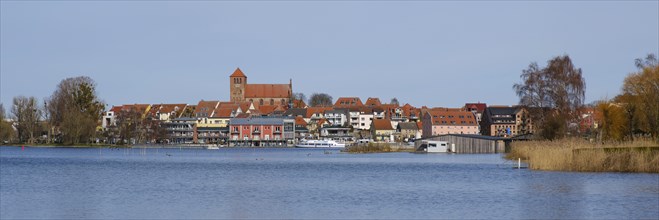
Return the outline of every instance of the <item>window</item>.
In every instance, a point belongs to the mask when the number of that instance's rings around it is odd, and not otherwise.
[[[280,127],[275,127],[275,131],[279,132],[280,131]]]
[[[274,99],[271,99],[270,101],[270,105],[274,105]]]
[[[263,99],[260,99],[259,101],[259,105],[263,105],[264,103]]]

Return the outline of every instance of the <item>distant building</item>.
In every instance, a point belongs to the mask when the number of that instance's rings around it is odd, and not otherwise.
[[[484,103],[483,103],[477,102],[479,103],[466,103],[463,109],[466,111],[469,111],[474,113],[476,117],[477,122],[480,123],[482,119],[482,115],[485,111],[487,107],[488,106]]]
[[[155,117],[162,121],[169,121],[175,118],[179,118],[186,106],[186,104],[161,104],[159,109],[155,112]]]
[[[247,146],[284,146],[288,143],[293,143],[295,136],[295,121],[293,118],[283,117],[250,117],[246,118],[232,118],[230,121],[230,145],[234,146],[238,145]]]
[[[382,104],[379,98],[377,98],[369,97],[364,105],[370,107],[380,107]]]
[[[401,122],[397,124],[398,141],[407,141],[411,139],[412,138],[420,138],[421,136],[419,132],[419,128],[417,126],[417,122]]]
[[[347,141],[352,139],[353,137],[351,133],[350,134],[350,129],[351,128],[343,126],[332,125],[328,126],[324,126],[319,129],[320,131],[320,138],[323,139],[327,139],[340,140]]]
[[[169,122],[164,123],[165,126],[168,133],[169,139],[171,144],[190,144],[197,143],[196,128],[195,124],[197,120],[196,118],[177,118],[173,119]]]
[[[430,109],[424,114],[422,120],[424,128],[423,129],[423,138],[446,134],[479,134],[479,128],[475,116],[472,112],[455,110],[453,109]]]
[[[116,126],[117,118],[117,113],[118,113],[122,110],[122,106],[113,106],[111,109],[104,113],[102,120],[102,128],[106,129],[107,128],[112,126]]]
[[[235,102],[249,101],[259,106],[264,105],[278,105],[289,106],[290,99],[292,92],[292,80],[289,81],[289,84],[247,84],[247,77],[238,67],[230,77],[230,101]]]
[[[392,125],[391,120],[387,119],[374,119],[370,128],[372,138],[376,141],[390,142],[394,141],[394,135],[396,132],[395,128]]]
[[[349,114],[347,110],[341,109],[338,109],[334,110],[326,110],[324,113],[324,118],[331,124],[335,126],[342,126],[347,125],[344,127],[347,127],[349,119]]]
[[[345,108],[360,107],[364,106],[360,98],[356,97],[341,97],[339,98],[338,98],[334,105],[334,108]]]
[[[525,107],[519,106],[490,106],[485,110],[481,123],[481,134],[484,135],[491,136],[508,137],[527,134],[533,134],[535,129],[528,111]]]

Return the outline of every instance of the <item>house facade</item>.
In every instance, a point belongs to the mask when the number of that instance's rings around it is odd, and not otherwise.
[[[526,134],[533,134],[535,131],[533,124],[528,111],[524,106],[489,106],[483,114],[483,118],[481,122],[481,130],[482,135],[504,137],[508,137]]]
[[[423,138],[446,134],[479,134],[479,127],[477,123],[475,115],[471,112],[447,109],[440,109],[436,110],[427,110],[422,119],[423,129]]]
[[[277,117],[251,117],[247,118],[231,118],[229,127],[230,137],[229,144],[235,146],[281,146],[293,141],[295,137],[295,121],[293,118]]]
[[[421,136],[419,132],[419,130],[417,126],[417,122],[399,122],[401,123],[397,123],[397,133],[398,133],[397,137],[397,141],[407,142],[409,140],[413,138],[420,138]]]
[[[391,120],[387,119],[374,119],[371,126],[370,125],[371,135],[373,139],[373,140],[383,142],[390,142],[394,141],[394,134],[396,133],[396,129],[392,127]]]

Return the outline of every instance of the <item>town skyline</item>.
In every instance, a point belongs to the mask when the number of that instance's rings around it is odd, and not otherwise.
[[[417,2],[412,3],[392,2],[270,2],[266,3],[208,2],[144,2],[140,3],[120,2],[3,2],[1,7],[0,68],[1,101],[7,109],[15,96],[34,96],[41,101],[52,94],[60,80],[81,75],[89,76],[96,81],[98,94],[108,106],[136,103],[179,103],[194,104],[200,100],[230,100],[227,78],[239,66],[250,78],[250,83],[286,83],[293,79],[293,92],[309,96],[314,93],[327,93],[335,99],[340,97],[379,98],[385,103],[394,98],[417,107],[426,106],[460,107],[466,102],[480,102],[497,105],[514,105],[519,102],[511,85],[520,81],[519,74],[533,61],[544,67],[547,60],[559,55],[569,55],[586,78],[586,103],[618,95],[625,75],[635,71],[634,60],[650,53],[659,54],[658,2],[497,2],[493,3]]]

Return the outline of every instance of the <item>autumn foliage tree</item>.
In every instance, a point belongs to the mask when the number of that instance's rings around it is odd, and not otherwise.
[[[644,59],[636,59],[636,65],[639,69],[639,72],[630,73],[624,80],[622,88],[622,93],[613,100],[617,103],[619,103],[624,107],[627,117],[627,121],[629,129],[629,138],[633,138],[635,134],[639,135],[648,134],[655,138],[659,137],[659,63],[655,55],[651,54]]]
[[[536,124],[541,137],[547,139],[555,139],[567,135],[567,130],[568,124],[578,118],[578,110],[583,104],[585,97],[585,80],[582,76],[582,72],[580,68],[576,68],[569,57],[566,55],[556,57],[548,61],[547,67],[541,68],[534,62],[530,64],[528,68],[524,70],[520,76],[522,82],[514,84],[513,88],[520,99],[519,104],[529,107],[530,116],[532,121]]]
[[[596,106],[596,113],[595,117],[598,122],[599,126],[599,134],[600,140],[608,140],[621,141],[625,138],[628,133],[629,127],[627,121],[627,115],[624,107],[615,103],[607,101],[600,101]]]

